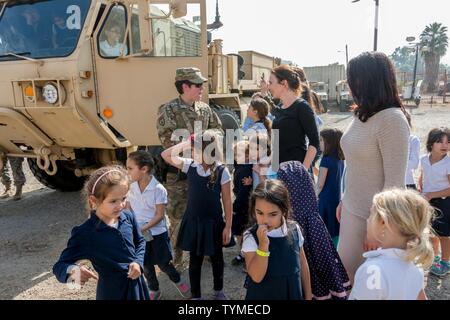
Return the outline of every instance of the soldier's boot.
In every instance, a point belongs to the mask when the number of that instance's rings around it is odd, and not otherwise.
[[[22,186],[16,186],[16,190],[15,194],[13,198],[14,201],[17,201],[22,199]]]
[[[10,195],[9,193],[11,188],[9,187],[11,186],[6,186],[6,187],[3,193],[0,197],[0,199],[5,199],[9,197]]]

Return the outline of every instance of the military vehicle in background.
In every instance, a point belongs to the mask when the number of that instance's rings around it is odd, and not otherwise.
[[[336,83],[336,102],[341,112],[345,112],[349,110],[349,109],[353,103],[353,99],[350,93],[350,90],[348,85],[347,80],[341,80]]]
[[[27,0],[0,0],[0,154],[12,157],[26,157],[33,173],[40,182],[49,187],[65,191],[78,190],[82,187],[85,177],[98,167],[113,163],[124,163],[128,153],[140,146],[153,146],[158,153],[160,142],[156,130],[157,108],[177,95],[174,85],[175,69],[182,67],[196,67],[209,77],[209,93],[204,98],[217,112],[225,128],[236,128],[244,117],[240,102],[240,95],[245,87],[245,73],[240,69],[246,62],[238,55],[223,55],[220,40],[208,43],[206,12],[206,0],[49,0],[45,1]],[[256,77],[262,75],[252,69]],[[216,27],[221,24],[216,22],[211,25]]]
[[[415,105],[415,107],[419,107],[419,106],[421,102],[421,88],[423,81],[424,80],[420,80],[415,84],[415,88],[413,92],[413,84],[412,82],[402,88],[402,92],[400,95],[400,97],[405,105],[406,106],[410,107]]]
[[[439,81],[438,90],[438,96],[442,96],[446,95],[446,96],[450,95],[450,82],[445,83],[445,81]]]
[[[319,82],[311,81],[309,82],[311,90],[313,90],[320,98],[324,111],[327,112],[328,110],[329,102],[328,85],[323,82]]]

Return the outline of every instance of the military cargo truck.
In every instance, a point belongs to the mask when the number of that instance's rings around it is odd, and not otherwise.
[[[348,84],[346,80],[341,80],[336,83],[336,102],[341,112],[345,112],[349,110],[349,109],[353,103],[353,99],[350,93],[350,90]]]
[[[182,67],[196,67],[209,77],[209,93],[204,98],[218,114],[225,128],[237,128],[244,115],[240,105],[240,57],[236,55],[224,55],[221,50],[221,41],[207,42],[206,0],[0,0],[0,154],[12,157],[26,157],[35,177],[46,186],[64,191],[81,189],[85,176],[102,165],[124,162],[128,153],[140,146],[153,146],[157,151],[160,144],[156,129],[157,110],[160,105],[174,98],[177,94],[174,84],[175,69]]]
[[[328,102],[329,98],[328,91],[328,85],[323,82],[319,82],[311,81],[309,82],[311,90],[313,90],[319,97],[323,106],[325,112],[329,111],[328,110]]]

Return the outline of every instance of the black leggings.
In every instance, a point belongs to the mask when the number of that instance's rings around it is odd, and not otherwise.
[[[194,252],[190,252],[189,271],[189,276],[190,280],[192,297],[195,298],[201,298],[201,270],[204,258],[204,256],[197,256]],[[219,291],[223,289],[223,284],[224,264],[223,253],[221,249],[213,256],[210,256],[213,274],[214,288],[215,291]]]
[[[156,274],[154,265],[148,264],[144,266],[144,274],[148,284],[150,290],[154,291],[158,291],[159,289],[159,282]],[[171,261],[164,264],[158,264],[159,269],[163,272],[167,274],[170,280],[175,283],[179,283],[181,279],[180,280],[180,275],[179,273],[173,265]]]

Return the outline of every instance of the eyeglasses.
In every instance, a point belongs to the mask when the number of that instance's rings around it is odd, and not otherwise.
[[[201,84],[190,83],[190,86],[194,86],[198,88],[202,88],[203,87],[203,83]]]

